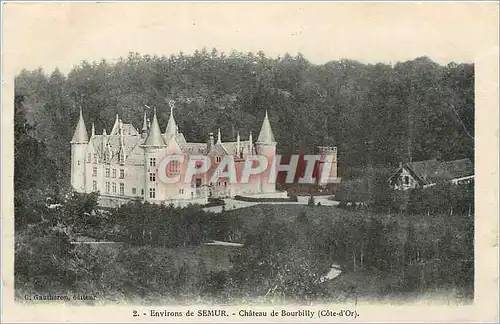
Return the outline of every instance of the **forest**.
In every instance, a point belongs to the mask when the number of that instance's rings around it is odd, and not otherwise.
[[[460,297],[473,298],[474,258],[474,187],[458,189],[441,184],[426,192],[415,190],[401,196],[388,190],[385,172],[408,160],[474,158],[474,65],[452,63],[442,66],[425,57],[392,65],[366,64],[348,60],[334,61],[321,65],[311,64],[301,55],[270,58],[261,53],[220,53],[215,50],[161,57],[132,54],[115,62],[81,62],[66,75],[56,70],[47,75],[43,70],[21,71],[15,81],[14,151],[15,225],[15,273],[16,293],[95,293],[101,301],[139,298],[147,300],[235,302],[242,299],[293,300],[304,302],[315,300],[344,301],[355,296],[392,297],[454,288]],[[347,180],[337,195],[345,205],[339,208],[314,205],[313,198],[307,206],[265,205],[213,214],[194,206],[179,208],[132,202],[114,211],[102,211],[97,206],[97,194],[75,194],[69,186],[70,142],[80,106],[88,126],[94,122],[98,133],[111,127],[116,113],[139,127],[145,104],[158,109],[160,123],[164,128],[169,112],[167,100],[175,100],[177,123],[189,141],[205,141],[207,133],[221,127],[223,140],[232,140],[236,134],[258,133],[264,113],[268,109],[280,154],[312,153],[317,145],[337,145],[339,153],[340,176]],[[245,244],[231,256],[226,269],[213,269],[204,259],[179,261],[179,254],[195,256],[201,244],[211,240],[227,240]],[[69,243],[79,235],[125,243],[116,250],[77,247]],[[334,282],[325,285],[319,278],[333,263],[340,264],[344,274]],[[347,202],[368,201],[366,209],[347,208]],[[63,204],[59,208],[47,209],[47,197]]]
[[[22,70],[15,80],[15,93],[23,96],[27,122],[33,126],[34,137],[43,143],[63,179],[69,178],[70,142],[81,106],[88,129],[94,122],[98,135],[107,127],[108,134],[117,113],[125,121],[141,127],[145,105],[157,108],[160,126],[165,127],[170,111],[167,100],[175,100],[175,114],[179,127],[188,141],[205,142],[210,131],[215,133],[220,126],[223,141],[234,140],[238,130],[244,140],[252,130],[257,135],[267,108],[277,143],[277,151],[282,154],[312,154],[318,145],[338,146],[340,177],[350,176],[351,168],[363,168],[369,165],[395,167],[399,162],[416,161],[436,158],[450,160],[468,157],[474,160],[474,65],[451,62],[444,67],[425,57],[391,65],[381,64],[367,64],[345,59],[318,65],[313,64],[300,54],[271,58],[262,53],[226,53],[203,49],[190,55],[152,56],[133,53],[112,63],[103,60],[99,62],[81,62],[65,75],[58,70],[48,72],[41,69],[32,71]]]

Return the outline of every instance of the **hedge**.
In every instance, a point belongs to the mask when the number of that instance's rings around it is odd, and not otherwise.
[[[285,198],[262,198],[264,197],[259,198],[247,197],[237,195],[233,198],[236,200],[250,202],[290,202],[294,201],[291,197]]]

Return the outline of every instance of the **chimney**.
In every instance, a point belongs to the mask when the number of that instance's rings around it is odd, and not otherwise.
[[[214,146],[214,136],[212,132],[209,133],[209,138],[207,142],[207,151],[210,151],[213,146]]]

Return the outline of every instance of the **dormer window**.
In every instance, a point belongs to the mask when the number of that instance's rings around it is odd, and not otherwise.
[[[221,162],[222,158],[221,156],[216,156],[216,162],[219,163]]]

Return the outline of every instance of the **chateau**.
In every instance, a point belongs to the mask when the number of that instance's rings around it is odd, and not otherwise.
[[[71,183],[75,191],[84,193],[99,192],[99,205],[110,207],[118,206],[133,199],[139,199],[153,203],[173,204],[177,206],[184,206],[190,203],[206,204],[209,197],[233,197],[237,195],[256,195],[262,197],[272,197],[281,196],[286,197],[285,193],[277,192],[275,183],[267,181],[271,166],[265,172],[251,177],[247,183],[230,183],[226,178],[218,178],[215,184],[209,181],[224,156],[233,155],[236,170],[241,170],[247,157],[258,154],[265,156],[272,162],[276,152],[276,143],[266,111],[260,133],[254,144],[251,131],[247,140],[241,140],[239,132],[235,142],[222,142],[220,128],[215,141],[213,133],[209,133],[206,143],[187,142],[184,136],[179,130],[173,115],[173,106],[171,106],[171,113],[163,133],[160,128],[155,109],[151,123],[145,111],[142,128],[140,132],[131,124],[122,122],[118,114],[109,135],[105,129],[98,136],[93,123],[89,139],[81,109],[78,122],[71,143]],[[202,155],[211,161],[211,166],[208,172],[193,177],[192,183],[165,183],[158,179],[158,167],[162,159],[171,154],[177,154],[189,157],[191,155]],[[180,175],[186,168],[187,158],[186,163],[172,162],[168,163],[166,172],[172,175]]]

